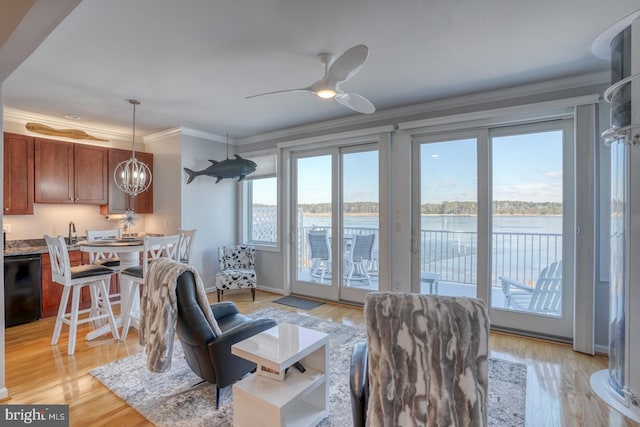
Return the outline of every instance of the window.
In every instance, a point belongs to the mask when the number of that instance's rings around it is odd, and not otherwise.
[[[248,242],[255,244],[277,246],[277,177],[270,177],[268,178],[260,178],[251,180],[246,183],[248,196]]]
[[[245,180],[243,187],[244,195],[243,199],[245,212],[243,239],[245,243],[263,246],[277,246],[278,242],[278,189],[276,171],[276,155],[249,158],[258,165],[256,171]]]

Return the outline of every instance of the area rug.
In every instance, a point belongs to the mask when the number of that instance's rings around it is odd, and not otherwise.
[[[156,426],[231,426],[233,417],[232,386],[221,390],[220,409],[214,411],[215,387],[206,383],[192,388],[200,380],[186,364],[180,343],[175,341],[171,370],[162,374],[155,374],[146,370],[146,354],[140,353],[91,370],[90,374],[125,401]],[[329,354],[330,358],[330,416],[319,424],[324,427],[330,426],[343,427],[352,425],[349,378],[350,359],[354,342],[365,341],[366,333],[364,326],[356,327],[344,325],[302,314],[270,308],[251,313],[251,317],[267,317],[275,319],[279,323],[293,323],[330,334]],[[526,365],[498,359],[489,359],[489,403],[488,420],[490,426],[525,426]]]
[[[306,310],[310,310],[315,308],[324,304],[323,302],[298,297],[294,296],[286,296],[275,300],[272,302],[293,307]]]

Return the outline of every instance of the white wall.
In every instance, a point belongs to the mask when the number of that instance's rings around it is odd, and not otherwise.
[[[273,292],[284,293],[285,273],[282,262],[283,255],[280,251],[264,250],[257,249],[256,254],[255,267],[257,279],[257,287]]]
[[[176,234],[180,224],[180,181],[181,143],[179,135],[172,135],[146,144],[146,151],[153,153],[153,174],[154,196],[154,213],[147,216],[145,223],[145,231],[152,233],[158,233],[166,235]]]
[[[193,263],[201,275],[206,288],[213,288],[217,269],[217,247],[236,243],[237,216],[236,214],[237,180],[225,179],[216,184],[216,179],[208,176],[198,176],[190,183],[186,185],[186,173],[182,170],[183,166],[196,171],[204,169],[212,164],[207,160],[224,160],[226,156],[226,146],[218,142],[184,134],[182,136],[180,169],[181,203],[176,203],[181,209],[181,228],[190,229],[197,229],[193,259]]]

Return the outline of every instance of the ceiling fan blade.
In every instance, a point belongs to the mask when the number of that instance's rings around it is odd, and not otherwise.
[[[376,110],[375,106],[367,99],[360,95],[353,93],[339,93],[335,95],[335,100],[339,103],[355,111],[365,114],[370,114],[375,112]]]
[[[282,90],[264,93],[248,96],[245,97],[245,99],[253,98],[268,95],[283,93],[292,92],[313,92],[310,88],[310,87],[306,88],[302,88],[292,89]]]
[[[333,85],[335,85],[348,80],[354,76],[362,67],[368,56],[368,46],[362,45],[357,45],[347,50],[330,65],[325,79]]]

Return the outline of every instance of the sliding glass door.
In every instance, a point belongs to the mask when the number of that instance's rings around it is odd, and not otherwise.
[[[491,205],[492,211],[490,284],[492,289],[492,321],[520,330],[564,338],[572,337],[573,319],[573,267],[574,223],[573,134],[572,121],[566,120],[494,129],[490,132],[492,172]]]
[[[363,146],[348,147],[340,150],[341,183],[340,220],[342,235],[342,256],[343,273],[340,278],[341,288],[340,296],[342,300],[363,302],[365,293],[379,290],[379,238],[380,234],[379,201],[379,179],[378,174],[379,156],[376,144]]]
[[[379,228],[378,157],[377,144],[367,144],[299,153],[292,155],[292,230],[293,239],[292,258],[292,293],[300,294],[337,301],[341,300],[362,302],[366,293],[378,289],[379,247]]]
[[[477,155],[478,137],[472,134],[467,137],[455,135],[428,140],[414,147],[414,159],[419,159],[419,173],[417,189],[420,193],[414,196],[420,198],[419,209],[414,216],[414,240],[418,243],[415,252],[417,264],[417,280],[413,281],[413,291],[424,294],[477,297],[478,279],[477,275],[478,233],[478,188]]]
[[[503,127],[456,134],[433,135],[414,138],[413,155],[414,161],[412,291],[424,294],[479,297],[490,307],[493,326],[566,339],[572,337],[574,210],[573,128],[571,120],[556,120],[542,123]]]

